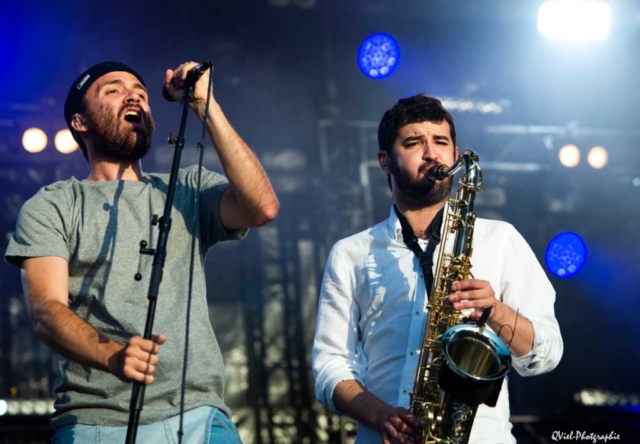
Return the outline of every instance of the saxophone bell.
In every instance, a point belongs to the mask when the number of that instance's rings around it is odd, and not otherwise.
[[[444,333],[442,340],[442,350],[446,363],[440,374],[439,384],[444,391],[454,398],[471,405],[478,405],[483,403],[494,408],[501,388],[503,379],[511,366],[511,356],[507,346],[496,334],[491,331],[473,324],[461,324],[450,328]]]

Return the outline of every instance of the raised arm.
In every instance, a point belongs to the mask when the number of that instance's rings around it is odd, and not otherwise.
[[[206,125],[209,136],[213,142],[230,185],[222,196],[220,212],[223,225],[229,229],[238,229],[261,226],[275,219],[279,210],[279,203],[269,180],[257,158],[227,120],[220,106],[212,95]],[[165,85],[175,99],[181,100],[184,81],[190,69],[196,66],[196,62],[189,62],[179,66],[175,71],[166,70]],[[210,70],[197,81],[191,107],[201,121],[204,117]]]
[[[152,340],[145,340],[138,336],[131,337],[128,345],[119,344],[100,334],[91,326],[68,308],[68,262],[60,257],[48,256],[27,258],[22,261],[22,281],[29,315],[34,327],[35,335],[53,350],[63,356],[78,363],[111,373],[123,380],[135,380],[148,385],[154,381],[153,375],[158,359],[159,346],[167,339],[161,334]]]

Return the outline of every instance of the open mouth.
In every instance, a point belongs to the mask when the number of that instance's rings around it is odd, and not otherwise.
[[[129,122],[132,123],[140,124],[142,121],[142,115],[141,111],[132,109],[130,109],[125,112],[124,119]]]

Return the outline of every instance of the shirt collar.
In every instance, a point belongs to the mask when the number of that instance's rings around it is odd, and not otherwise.
[[[400,243],[404,243],[402,232],[402,227],[392,204],[391,206],[389,219],[387,221],[387,227],[390,238]]]
[[[389,237],[394,240],[404,245],[404,240],[402,232],[402,227],[399,219],[392,203],[389,217],[387,220],[387,229]],[[418,239],[420,246],[424,248],[428,244],[428,240],[422,239]]]

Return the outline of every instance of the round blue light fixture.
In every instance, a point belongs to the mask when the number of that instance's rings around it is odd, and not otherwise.
[[[587,250],[584,242],[580,236],[571,232],[565,232],[557,235],[548,244],[545,255],[545,259],[548,270],[557,277],[562,278],[568,278],[573,276],[581,270],[586,260]]]
[[[376,33],[367,37],[360,46],[358,53],[358,63],[361,70],[367,77],[374,79],[381,79],[386,77],[393,73],[399,63],[400,53],[398,45],[394,38],[387,34],[383,33]]]

